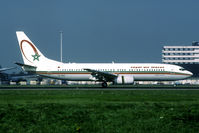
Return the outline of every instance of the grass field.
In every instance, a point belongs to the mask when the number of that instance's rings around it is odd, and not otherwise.
[[[0,132],[5,133],[7,132],[12,133],[36,133],[40,132],[49,133],[75,133],[79,132],[90,133],[142,133],[177,133],[190,133],[199,131],[199,90],[0,90]]]

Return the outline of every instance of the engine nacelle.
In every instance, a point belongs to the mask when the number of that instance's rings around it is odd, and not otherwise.
[[[113,81],[117,84],[133,84],[134,81],[134,77],[131,75],[118,75],[118,77]]]

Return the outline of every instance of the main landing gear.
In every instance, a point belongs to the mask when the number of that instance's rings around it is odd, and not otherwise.
[[[107,82],[103,82],[102,85],[103,88],[107,88],[108,84],[107,86]]]

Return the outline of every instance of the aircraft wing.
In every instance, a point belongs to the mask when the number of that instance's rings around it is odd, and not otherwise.
[[[113,81],[117,76],[117,75],[107,72],[100,71],[91,69],[86,69],[88,68],[84,69],[85,70],[92,73],[90,74],[95,78],[100,81]]]
[[[12,67],[8,68],[0,68],[0,72],[8,70],[15,69],[17,67]]]

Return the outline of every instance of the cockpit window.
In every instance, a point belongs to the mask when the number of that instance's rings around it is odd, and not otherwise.
[[[178,69],[181,71],[185,71],[185,69],[183,68]]]

